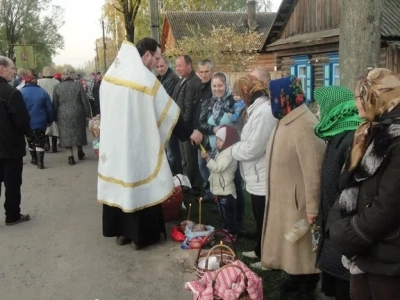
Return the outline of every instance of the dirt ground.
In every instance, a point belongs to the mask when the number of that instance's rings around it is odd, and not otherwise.
[[[184,289],[184,283],[195,278],[195,274],[191,271],[196,253],[192,250],[181,250],[179,245],[169,239],[145,250],[135,251],[131,245],[117,246],[114,238],[103,238],[101,231],[101,220],[102,208],[96,201],[97,161],[91,147],[85,147],[87,158],[73,166],[67,165],[67,155],[64,149],[56,154],[50,153],[45,155],[45,170],[39,170],[29,163],[30,157],[25,157],[22,194],[22,213],[30,213],[32,221],[9,227],[4,225],[4,210],[1,208],[0,225],[0,300],[79,300],[192,299],[192,294]],[[4,201],[4,191],[1,199]]]

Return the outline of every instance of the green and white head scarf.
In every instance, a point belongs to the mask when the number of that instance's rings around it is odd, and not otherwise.
[[[355,101],[353,92],[347,88],[342,86],[329,86],[327,87],[317,88],[314,92],[314,98],[319,105],[320,115],[320,120],[315,129],[315,134],[319,137],[326,140],[327,139],[347,131],[351,131],[356,130],[362,121],[358,116],[358,111],[355,105]]]

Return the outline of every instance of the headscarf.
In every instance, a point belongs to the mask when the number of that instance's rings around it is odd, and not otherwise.
[[[369,69],[366,73],[356,84],[355,93],[355,98],[359,97],[366,114],[366,121],[361,124],[356,131],[355,134],[350,156],[350,161],[347,162],[343,171],[352,171],[358,166],[368,147],[373,140],[375,131],[382,126],[392,124],[394,119],[398,120],[400,117],[399,110],[393,111],[400,103],[400,75],[388,69],[382,68],[376,68],[374,69]]]
[[[326,139],[337,135],[346,131],[355,131],[361,123],[362,121],[358,116],[358,111],[355,105],[353,92],[348,88],[341,86],[328,86],[326,87],[317,88],[314,92],[314,98],[319,105],[320,113],[320,118],[319,122],[315,128],[315,134],[322,139]]]
[[[270,85],[271,105],[273,116],[277,119],[281,119],[291,112],[293,110],[301,105],[305,103],[305,99],[300,80],[296,77],[292,75],[271,81]]]
[[[211,80],[218,78],[218,80],[220,76],[224,76],[225,78],[225,91],[224,95],[220,98],[216,97],[214,93],[212,97],[215,101],[212,112],[213,113],[214,123],[218,125],[220,121],[223,116],[224,112],[228,110],[230,104],[227,97],[231,96],[231,91],[229,81],[229,77],[225,74],[221,72],[216,72],[213,76]]]
[[[37,80],[35,76],[26,76],[25,79],[25,83],[28,84],[37,84]]]
[[[259,91],[265,91],[266,95],[267,94],[267,90],[263,84],[258,78],[250,74],[243,77],[238,80],[238,86],[240,96],[243,100],[247,108],[248,107],[253,104],[251,100],[251,99],[254,93],[258,92]]]
[[[62,79],[63,81],[68,80],[73,80],[75,78],[75,74],[74,70],[70,68],[66,68],[63,72],[62,75]]]
[[[241,140],[238,131],[233,127],[224,125],[220,127],[218,131],[216,133],[216,137],[222,140],[223,141],[223,145],[221,149],[219,151],[221,152]]]
[[[62,78],[62,74],[61,73],[57,73],[54,75],[54,79],[61,80]]]

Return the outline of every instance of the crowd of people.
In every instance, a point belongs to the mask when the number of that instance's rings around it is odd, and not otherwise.
[[[124,43],[117,57],[118,64],[113,64],[105,76],[100,92],[102,114],[102,125],[100,154],[107,159],[99,162],[98,198],[103,205],[103,235],[117,238],[117,244],[124,245],[132,242],[138,250],[158,242],[161,233],[165,233],[161,204],[173,191],[172,174],[186,174],[193,186],[189,193],[216,202],[226,231],[236,240],[241,229],[244,213],[244,189],[249,193],[257,232],[257,242],[253,249],[242,254],[246,257],[257,260],[251,267],[261,270],[278,269],[289,274],[282,287],[283,299],[315,299],[315,289],[322,276],[322,292],[337,299],[396,299],[399,276],[399,206],[396,198],[400,191],[398,171],[400,76],[387,69],[368,69],[358,82],[354,92],[340,85],[316,88],[314,95],[319,111],[315,116],[307,105],[300,80],[293,75],[273,80],[265,68],[260,67],[231,85],[226,74],[216,71],[210,59],[201,60],[195,70],[189,55],[178,56],[174,73],[156,41],[147,37],[136,44]],[[294,244],[286,240],[285,235],[302,219],[312,228]],[[129,133],[117,133],[111,128],[125,128]],[[115,106],[113,98],[118,96],[120,106]],[[157,73],[157,80],[151,72],[154,67]],[[122,143],[126,149],[118,152]],[[142,68],[129,68],[131,64]],[[163,150],[166,143],[166,155]]]
[[[288,274],[282,289],[285,299],[315,299],[315,288],[322,277],[322,292],[337,299],[397,299],[400,280],[400,205],[398,199],[400,192],[400,75],[383,68],[368,69],[359,79],[354,92],[342,85],[315,88],[314,97],[319,111],[315,116],[307,105],[300,79],[292,75],[272,80],[266,68],[258,67],[231,85],[228,75],[216,70],[210,59],[201,60],[195,69],[189,55],[181,55],[175,61],[176,74],[161,53],[161,46],[152,38],[144,38],[135,45],[128,42],[123,43],[115,61],[100,82],[93,73],[87,85],[77,82],[71,70],[65,70],[60,84],[50,68],[44,69],[42,80],[29,72],[11,85],[15,73],[13,61],[0,56],[1,131],[0,136],[0,174],[6,188],[6,225],[12,225],[29,220],[29,215],[22,215],[19,208],[22,164],[27,139],[33,162],[42,168],[46,133],[68,150],[69,164],[75,164],[72,147],[77,146],[79,160],[84,156],[81,146],[86,145],[86,118],[101,112],[100,146],[98,176],[98,201],[103,204],[103,236],[115,237],[118,245],[133,244],[138,250],[159,242],[161,232],[166,236],[162,204],[174,191],[173,174],[187,174],[192,186],[188,193],[216,203],[227,233],[235,240],[242,229],[245,201],[244,190],[250,195],[257,236],[254,248],[242,253],[247,258],[254,259],[253,268],[265,271],[272,269],[283,270]],[[300,220],[305,220],[313,230],[308,230],[297,242],[291,243],[284,237]]]

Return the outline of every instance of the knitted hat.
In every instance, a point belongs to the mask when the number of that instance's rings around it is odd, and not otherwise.
[[[228,148],[240,140],[239,134],[236,129],[230,126],[225,126],[225,125],[220,127],[216,134],[216,137],[223,141],[223,145],[221,149],[218,151],[222,151]]]

